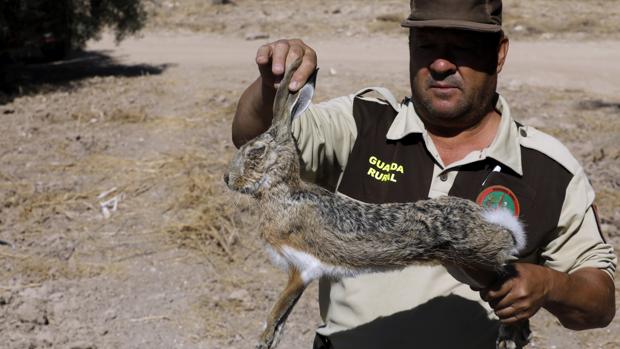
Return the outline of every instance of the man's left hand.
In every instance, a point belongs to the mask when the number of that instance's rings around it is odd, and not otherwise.
[[[516,275],[488,288],[480,290],[480,294],[482,299],[489,303],[492,308],[503,324],[509,325],[517,323],[532,317],[545,303],[552,286],[554,275],[550,275],[553,271],[545,267],[533,264],[517,263],[514,266],[516,270]]]

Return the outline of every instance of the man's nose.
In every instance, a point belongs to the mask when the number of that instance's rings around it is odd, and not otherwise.
[[[454,74],[456,72],[457,68],[455,64],[449,60],[445,58],[437,58],[430,64],[429,68],[433,78],[437,80],[441,80],[447,76]]]

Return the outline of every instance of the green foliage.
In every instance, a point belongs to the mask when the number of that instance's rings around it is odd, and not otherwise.
[[[71,3],[73,7],[73,12],[77,25],[73,25],[73,33],[77,42],[83,42],[98,35],[102,28],[106,26],[114,29],[117,41],[121,40],[128,34],[132,34],[142,28],[146,18],[146,13],[140,0],[65,0],[65,2]]]
[[[134,33],[142,28],[146,18],[146,14],[140,0],[0,0],[0,45],[9,48],[19,46],[35,45],[46,33],[51,33],[56,37],[68,42],[74,47],[80,47],[89,39],[98,37],[102,30],[107,27],[113,30],[117,40],[122,40],[126,35]]]

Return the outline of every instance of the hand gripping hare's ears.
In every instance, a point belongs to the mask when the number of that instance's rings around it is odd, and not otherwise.
[[[444,197],[407,203],[368,204],[350,199],[301,180],[299,153],[291,132],[291,121],[302,113],[309,103],[313,92],[316,73],[299,92],[293,94],[287,89],[291,78],[301,61],[297,60],[288,67],[276,93],[272,126],[266,131],[240,148],[232,160],[224,180],[231,190],[252,196],[260,204],[261,222],[261,236],[274,263],[289,272],[289,281],[271,310],[257,348],[275,348],[287,317],[309,283],[321,277],[340,278],[365,273],[395,270],[422,263],[441,263],[445,265],[465,266],[497,275],[506,274],[508,263],[526,246],[525,235],[521,223],[509,211],[484,209],[471,201],[455,197]],[[499,336],[498,348],[511,348],[514,342],[509,335]]]

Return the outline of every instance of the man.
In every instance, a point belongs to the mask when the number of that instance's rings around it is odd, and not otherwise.
[[[501,0],[420,0],[411,2],[412,13],[401,25],[409,28],[411,98],[398,103],[387,90],[373,89],[381,98],[370,98],[367,90],[313,106],[293,123],[293,134],[300,149],[306,177],[357,200],[376,203],[413,201],[447,195],[469,198],[486,207],[505,206],[526,225],[528,244],[518,257],[515,275],[475,291],[458,279],[479,283],[483,277],[466,266],[414,266],[398,272],[380,273],[333,281],[322,279],[320,287],[321,314],[326,325],[318,329],[314,348],[494,348],[499,324],[522,324],[542,307],[554,314],[565,327],[576,330],[607,326],[614,317],[615,305],[613,277],[617,261],[612,248],[602,238],[593,206],[594,193],[581,167],[565,148],[553,138],[513,120],[506,100],[496,93],[497,77],[505,62],[509,43],[501,29]],[[304,58],[289,87],[293,91],[299,89],[317,66],[316,52],[299,40],[280,40],[259,48],[256,59],[261,75],[242,95],[233,124],[233,140],[237,147],[269,128],[276,83],[289,62],[296,57]]]

